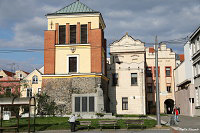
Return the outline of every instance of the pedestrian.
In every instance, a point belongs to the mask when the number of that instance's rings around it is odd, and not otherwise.
[[[176,107],[175,111],[176,117],[176,121],[179,122],[178,118],[179,112],[179,111]]]
[[[71,132],[75,132],[76,123],[77,117],[73,114],[72,114],[69,119],[70,120],[68,120],[71,126]]]

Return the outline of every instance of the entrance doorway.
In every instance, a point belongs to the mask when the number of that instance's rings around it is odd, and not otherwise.
[[[174,106],[174,100],[172,99],[167,99],[167,101],[166,99],[164,103],[165,107],[165,113],[170,114],[172,114]]]

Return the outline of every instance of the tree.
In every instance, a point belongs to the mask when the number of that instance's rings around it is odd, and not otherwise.
[[[56,110],[57,112],[57,107],[55,101],[50,99],[50,95],[49,97],[46,93],[40,93],[42,94],[37,94],[36,97],[37,103],[38,101],[37,110],[39,115],[55,115]]]

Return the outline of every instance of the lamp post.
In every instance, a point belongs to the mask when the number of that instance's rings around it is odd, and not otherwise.
[[[156,73],[156,107],[157,121],[157,125],[155,126],[160,127],[161,127],[160,112],[160,94],[159,87],[158,72],[158,42],[157,37],[156,35],[155,42],[155,59]]]

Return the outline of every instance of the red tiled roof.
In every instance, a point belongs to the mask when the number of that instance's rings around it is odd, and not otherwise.
[[[15,75],[15,73],[9,72],[11,71],[3,70],[6,75],[11,77]]]
[[[4,82],[7,81],[5,82],[14,81],[20,81],[20,79],[18,79],[11,77],[2,77],[4,78],[0,78],[0,82]]]
[[[31,73],[29,73],[24,71],[23,72],[27,74],[27,75]]]
[[[180,58],[180,62],[183,62],[184,60],[184,54],[180,54],[179,56]]]
[[[152,47],[149,48],[149,53],[154,53],[154,48]]]

